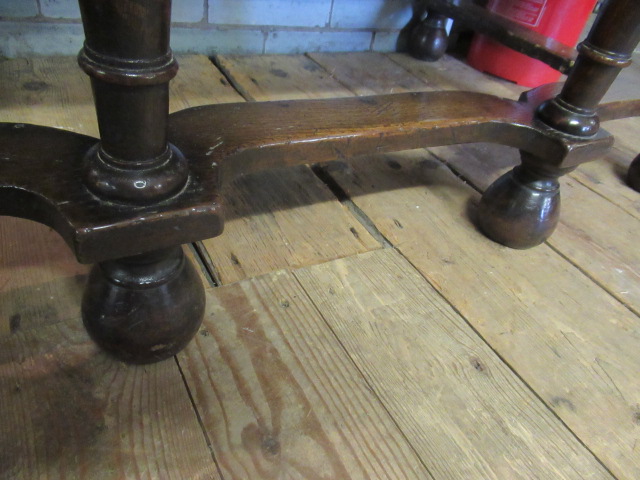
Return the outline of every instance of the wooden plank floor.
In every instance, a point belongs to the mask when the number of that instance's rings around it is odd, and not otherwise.
[[[629,119],[605,125],[619,138],[606,158],[580,168],[562,181],[563,213],[557,232],[547,243],[529,251],[513,251],[486,240],[473,225],[479,191],[518,161],[513,150],[484,144],[420,150],[332,164],[308,166],[251,175],[229,184],[226,233],[188,248],[209,287],[205,323],[193,342],[173,360],[146,367],[125,366],[99,352],[82,329],[78,306],[87,267],[77,264],[55,232],[29,221],[0,218],[0,478],[165,479],[635,479],[640,478],[640,257],[634,246],[640,232],[640,195],[624,186],[621,176],[640,149],[639,119]],[[431,65],[400,54],[356,53],[237,57],[184,57],[171,89],[173,110],[209,103],[333,97],[447,89],[476,90],[513,98],[523,89],[477,72],[451,57]],[[89,83],[71,58],[39,58],[0,62],[0,121],[37,123],[97,135]],[[609,98],[639,96],[640,69],[633,65],[618,80]]]

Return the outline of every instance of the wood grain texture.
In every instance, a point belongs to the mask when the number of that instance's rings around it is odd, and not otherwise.
[[[79,322],[80,314],[80,303],[85,282],[86,266],[77,264],[66,245],[57,236],[45,229],[36,228],[32,225],[17,221],[13,222],[3,218],[0,224],[14,229],[15,234],[11,240],[18,236],[23,240],[20,246],[10,242],[4,243],[0,249],[0,338],[18,331],[45,326],[72,318]],[[4,241],[7,236],[0,236],[0,242]],[[52,252],[59,253],[54,258]]]
[[[283,271],[252,280],[239,280],[286,267],[305,265],[366,251],[380,246],[307,166],[243,176],[226,187],[228,225],[223,236],[203,242],[211,268],[222,283],[241,282],[212,291],[203,331],[179,358],[223,474],[225,478],[431,478],[345,354],[293,277]],[[313,77],[322,69],[304,57],[243,58],[225,57],[216,59],[237,88],[239,78],[247,77],[250,86],[238,89],[248,99],[262,98],[258,92],[273,77],[286,83],[274,98],[306,98],[305,92],[321,81],[325,84],[322,96],[348,95],[334,80]],[[270,71],[253,70],[255,63],[267,65]],[[313,68],[300,70],[300,59]]]
[[[527,89],[507,81],[495,78],[473,69],[461,61],[447,55],[437,62],[424,62],[414,59],[406,54],[390,53],[385,56],[422,81],[432,90],[454,90],[473,91],[495,95],[507,98],[515,99]],[[363,61],[367,60],[363,56]]]
[[[0,94],[0,122],[21,122],[54,127],[92,136],[98,137],[97,121],[88,77],[80,70],[74,57],[42,57],[33,59],[22,59],[6,60],[0,64],[0,78],[3,88]]]
[[[170,113],[186,108],[215,103],[226,103],[242,101],[242,97],[230,86],[221,72],[212,65],[211,60],[203,55],[186,55],[177,57],[180,68],[177,75],[170,83]]]
[[[246,100],[256,101],[286,100],[316,98],[333,98],[351,96],[348,90],[343,87],[331,77],[331,74],[309,59],[303,56],[297,55],[228,56],[221,55],[216,57],[216,63],[221,69],[232,81],[234,85]]]
[[[225,479],[416,479],[432,478],[363,380],[330,330],[291,273],[281,271],[208,291],[208,308],[203,327],[196,339],[178,356]]]
[[[335,79],[348,89],[361,96],[374,95],[378,94],[382,83],[386,85],[386,93],[398,93],[430,90],[429,86],[413,75],[407,75],[407,71],[397,63],[390,61],[385,54],[373,52],[364,53],[308,53],[308,57],[324,68]],[[368,68],[363,68],[362,61],[366,59]]]
[[[222,236],[203,241],[220,281],[226,284],[286,267],[297,267],[379,248],[379,244],[369,233],[320,181],[308,167],[295,167],[290,169],[266,171],[238,179],[226,188],[226,209],[227,217],[225,231]]]
[[[96,137],[99,135],[89,78],[80,70],[75,57],[41,57],[32,59],[20,59],[6,60],[0,63],[0,79],[4,87],[0,92],[0,122],[22,122],[54,127]],[[204,104],[240,101],[241,97],[231,88],[207,58],[203,56],[177,56],[182,68],[171,84],[170,97],[170,112]]]
[[[416,152],[386,156],[386,162],[352,161],[349,168],[336,169],[330,173],[388,239],[456,308],[491,346],[546,403],[598,458],[619,478],[633,479],[640,475],[640,452],[638,448],[637,406],[640,402],[640,384],[635,373],[640,367],[637,345],[640,340],[640,324],[637,317],[545,244],[527,251],[515,251],[492,243],[475,230],[469,217],[474,215],[479,196],[426,152]]]
[[[627,213],[640,220],[640,195],[626,184],[626,175],[631,162],[635,157],[640,149],[618,148],[618,136],[615,145],[601,160],[583,165],[571,174],[572,177],[597,194],[617,205]],[[617,127],[615,135],[619,135],[620,129],[627,133],[621,138],[634,138],[640,128],[640,120],[634,119],[632,120],[620,120],[612,123],[622,123],[627,124],[621,129]]]
[[[534,395],[411,265],[394,250],[386,249],[296,271],[296,276],[365,375],[436,478],[494,479],[569,478],[612,478]]]
[[[223,236],[203,241],[211,266],[222,283],[229,283],[283,268],[312,264],[378,248],[380,244],[362,227],[345,206],[339,203],[331,192],[306,166],[283,170],[262,172],[241,178],[225,186],[226,212],[227,222]],[[216,60],[236,88],[249,100],[276,100],[298,98],[324,98],[350,95],[348,91],[328,76],[321,67],[303,56],[218,56]]]
[[[614,138],[604,132],[588,141],[547,135],[535,119],[535,109],[545,99],[550,97],[555,89],[552,85],[532,92],[520,102],[480,93],[455,91],[413,92],[364,97],[240,103],[199,107],[178,112],[170,116],[169,137],[192,161],[191,168],[203,184],[210,180],[212,166],[218,166],[222,177],[228,182],[237,176],[251,174],[261,170],[306,165],[311,157],[317,162],[325,162],[374,153],[395,152],[430,146],[463,144],[489,141],[518,148],[535,157],[551,168],[570,168],[609,150]],[[29,185],[31,178],[18,171],[10,177]],[[2,133],[11,140],[15,134],[10,126]]]
[[[516,99],[526,89],[510,82],[490,77],[473,69],[459,60],[447,55],[437,62],[426,62],[415,59],[405,54],[386,54],[373,57],[366,53],[336,54],[338,55],[309,54],[312,58],[320,63],[356,95],[386,94],[397,89],[398,85],[407,84],[419,91],[452,91],[456,90],[471,91]],[[467,163],[472,164],[476,173],[483,174],[487,178],[493,178],[519,162],[513,156],[493,155],[489,153],[494,147],[499,152],[511,151],[509,148],[487,144],[470,144],[465,145],[434,147],[428,149],[446,161],[453,157],[452,163],[461,168]],[[364,88],[358,78],[358,71],[368,79]],[[379,70],[385,73],[379,76],[375,72]]]
[[[621,196],[616,194],[615,204],[578,181],[579,177],[571,175],[561,178],[562,209],[557,229],[547,242],[554,248],[621,302],[640,315],[640,256],[634,239],[640,234],[640,219],[630,213],[631,208],[624,208],[619,205]],[[512,149],[486,144],[479,144],[462,149],[450,149],[443,157],[443,152],[438,152],[438,158],[443,160],[478,189],[485,190],[494,179],[506,172],[519,162],[519,154]],[[621,180],[616,188],[623,190],[629,189]],[[607,166],[603,166],[591,171],[600,171]],[[616,154],[615,150],[608,157]]]
[[[280,272],[209,292],[210,315],[201,333],[179,360],[225,478],[430,478],[498,478],[591,478],[609,478],[604,470],[462,322],[394,252],[380,250],[361,256],[302,270],[304,290],[290,273]],[[478,196],[423,151],[331,166],[329,171],[351,198],[343,206],[307,168],[250,176],[232,185],[228,230],[207,253],[224,283],[284,267],[308,265],[380,247],[345,207],[352,201],[369,215],[384,235],[422,272],[540,397],[619,479],[640,478],[640,438],[638,434],[638,319],[547,247],[530,252],[513,252],[486,241],[469,222]],[[139,370],[114,363],[97,352],[80,327],[76,309],[84,273],[53,234],[36,224],[32,234],[18,220],[0,221],[0,400],[4,421],[0,423],[0,478],[219,478],[178,371],[171,363]],[[226,63],[228,78],[242,79],[244,98],[277,99],[352,95],[343,79],[304,56],[260,59],[234,59],[242,68]],[[187,57],[172,87],[172,110],[208,103],[236,101],[240,98],[204,57]],[[76,70],[73,59],[57,73],[37,73],[57,66],[25,67],[34,81],[83,89],[61,74]],[[36,83],[21,93],[31,102],[55,103],[56,94]],[[409,88],[413,82],[393,85],[396,66],[386,62],[377,65],[390,88]],[[62,113],[72,128],[86,128],[83,115]],[[436,74],[464,84],[462,67],[449,73],[436,68]],[[339,303],[320,287],[343,286]],[[375,74],[367,75],[363,91],[376,89]],[[623,218],[606,213],[601,230]],[[69,105],[90,101],[59,93]],[[343,351],[346,345],[366,380]],[[384,408],[398,404],[391,421]],[[339,58],[355,74],[351,57]],[[586,199],[591,214],[600,200]],[[615,246],[606,246],[605,256],[616,256]],[[448,339],[439,355],[438,336]],[[591,263],[589,255],[577,261]]]
[[[0,405],[4,418],[0,425],[0,479],[118,479],[122,478],[211,479],[219,477],[178,370],[173,360],[142,368],[115,362],[99,351],[84,330],[78,318],[24,331],[0,339]]]
[[[560,225],[548,242],[593,278],[617,298],[636,312],[640,314],[640,255],[634,241],[640,233],[640,222],[618,207],[570,177],[562,179],[562,191],[563,203]],[[474,144],[429,149],[477,188],[485,190],[493,180],[519,163],[519,156],[516,150],[490,144]],[[361,54],[320,56],[320,63],[357,95],[390,93],[407,73],[400,70],[392,70],[379,58]],[[498,81],[481,74],[483,78],[478,79],[479,73],[449,57],[441,62],[448,73],[445,77],[434,76],[431,70],[421,68],[420,62],[410,61],[399,55],[393,55],[392,58],[413,69],[426,84],[446,90],[454,88],[460,88],[490,92],[493,84],[497,94],[516,89],[506,82]],[[358,80],[358,71],[364,72],[366,88],[363,90]],[[383,72],[378,80],[375,75],[376,67]],[[617,189],[628,190],[618,181]],[[385,57],[387,64],[392,62]]]

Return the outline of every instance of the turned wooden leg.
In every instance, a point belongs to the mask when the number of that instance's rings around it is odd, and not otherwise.
[[[103,349],[122,360],[133,363],[149,363],[165,359],[177,353],[189,342],[200,326],[203,317],[205,304],[204,288],[192,263],[185,258],[181,246],[170,249],[152,252],[127,258],[99,263],[92,269],[82,303],[83,322],[90,335]]]
[[[640,10],[636,0],[610,0],[605,3],[599,16],[587,39],[578,48],[580,54],[575,66],[562,91],[556,98],[541,106],[538,117],[549,125],[563,132],[578,136],[592,136],[599,130],[599,120],[596,113],[597,106],[621,70],[631,64],[632,53],[640,40]],[[637,158],[632,164],[626,180],[632,188],[640,191],[640,163]]]
[[[578,46],[579,55],[575,65],[566,81],[560,94],[555,98],[543,104],[538,111],[538,118],[555,129],[568,134],[585,137],[593,136],[599,130],[599,121],[596,111],[598,105],[621,70],[631,64],[631,56],[640,39],[640,11],[636,0],[609,0],[604,5],[586,40]]]
[[[410,38],[410,53],[416,58],[428,61],[437,61],[445,54],[448,44],[448,36],[446,30],[447,17],[434,11],[428,11],[426,17],[413,28]]]
[[[100,143],[88,151],[84,161],[84,181],[87,188],[102,202],[118,209],[134,209],[142,205],[148,207],[173,196],[185,187],[189,174],[187,162],[179,150],[167,142],[168,106],[168,83],[177,71],[177,64],[169,48],[170,0],[158,0],[151,2],[132,2],[128,0],[80,0],[86,42],[78,57],[80,65],[91,77],[100,132]],[[148,253],[101,263],[91,273],[83,302],[83,321],[94,340],[110,353],[126,361],[145,363],[165,359],[183,348],[196,331],[203,317],[204,297],[202,284],[191,263],[185,259],[181,247],[154,251],[153,233],[148,238]]]
[[[636,0],[609,0],[604,6],[587,38],[578,48],[578,58],[559,95],[541,105],[537,111],[537,118],[560,134],[575,137],[594,137],[599,130],[599,121],[596,111],[598,105],[620,71],[631,63],[631,55],[640,38],[640,10]],[[529,157],[523,156],[523,164],[491,186],[482,197],[479,221],[482,229],[492,239],[515,248],[525,248],[539,244],[551,235],[557,222],[560,204],[557,178],[564,172],[552,166],[558,164],[557,159]]]
[[[549,168],[540,169],[538,163],[533,157],[522,153],[523,163],[505,174],[490,186],[481,198],[478,214],[480,228],[486,236],[497,242],[512,248],[523,249],[537,246],[546,240],[555,229],[559,218],[560,206],[560,191],[558,178],[568,171]]]

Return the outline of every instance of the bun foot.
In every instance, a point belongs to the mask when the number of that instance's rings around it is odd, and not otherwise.
[[[638,155],[631,164],[627,173],[627,182],[630,187],[639,192],[640,192],[640,155]]]
[[[479,227],[487,237],[499,243],[512,248],[523,249],[534,247],[544,242],[554,231],[558,222],[560,209],[559,172],[555,175],[547,172],[541,172],[522,164],[501,177],[489,187],[482,197],[478,212]]]
[[[92,269],[82,302],[82,315],[84,324],[89,334],[100,347],[115,357],[125,362],[141,364],[161,361],[174,355],[185,347],[198,330],[204,316],[205,298],[203,285],[192,263],[185,257],[181,246],[101,263]]]
[[[411,33],[409,46],[411,55],[421,60],[432,61],[437,61],[445,54],[448,44],[448,36],[446,30],[447,17],[443,15],[435,13],[429,13],[426,19],[416,25]]]

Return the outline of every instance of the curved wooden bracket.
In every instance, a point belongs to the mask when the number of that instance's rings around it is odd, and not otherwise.
[[[52,128],[23,124],[0,123],[0,214],[31,219],[50,226],[64,238],[80,262],[87,263],[128,256],[153,249],[168,247],[217,235],[222,232],[221,204],[218,193],[218,170],[210,168],[203,169],[197,164],[192,165],[188,183],[179,194],[168,200],[149,207],[123,205],[98,199],[82,182],[85,153],[99,141],[91,137]]]

